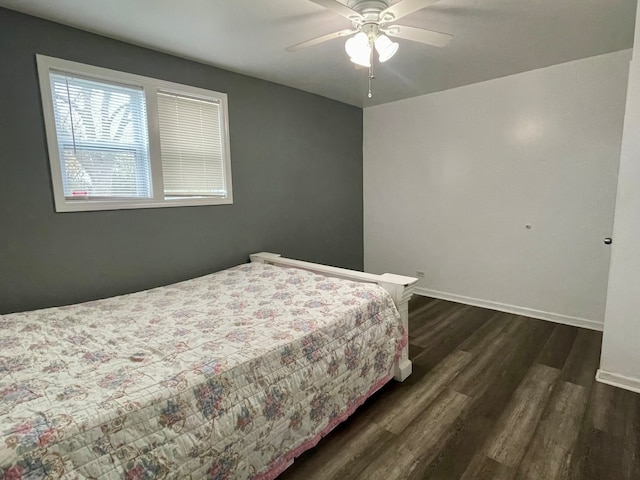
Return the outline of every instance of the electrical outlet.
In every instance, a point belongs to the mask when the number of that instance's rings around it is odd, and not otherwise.
[[[424,278],[425,276],[425,272],[423,271],[416,271],[416,277],[419,278]]]

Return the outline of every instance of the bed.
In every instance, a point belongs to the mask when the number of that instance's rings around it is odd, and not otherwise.
[[[176,284],[93,302],[0,316],[0,480],[47,478],[80,479],[232,478],[273,479],[289,466],[297,456],[314,445],[392,377],[402,382],[411,372],[407,343],[408,302],[416,279],[390,274],[374,275],[283,258],[273,253],[251,254],[251,263]]]

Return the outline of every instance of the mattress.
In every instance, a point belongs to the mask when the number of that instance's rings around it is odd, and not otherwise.
[[[309,448],[390,378],[394,360],[406,342],[406,335],[391,297],[377,285],[324,277],[307,271],[260,264],[249,264],[161,288],[87,303],[0,316],[0,479],[61,478],[65,479],[274,478],[301,452]]]

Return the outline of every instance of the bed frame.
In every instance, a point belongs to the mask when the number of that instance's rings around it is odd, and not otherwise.
[[[354,281],[378,284],[390,294],[400,314],[405,331],[408,332],[408,303],[414,292],[414,288],[417,278],[386,273],[381,275],[367,273],[285,258],[278,254],[263,252],[250,255],[251,262],[267,264],[276,266],[297,268],[306,270],[326,276],[346,279]],[[412,364],[408,357],[408,351],[409,347],[407,342],[394,366],[394,379],[401,382],[405,380],[412,372]]]

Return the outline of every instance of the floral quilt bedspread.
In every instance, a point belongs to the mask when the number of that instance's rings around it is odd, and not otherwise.
[[[323,277],[306,271],[258,264],[248,264],[203,277],[147,291],[81,304],[0,316],[0,479],[62,478],[67,479],[274,478],[294,456],[311,446],[390,378],[393,360],[407,338],[392,300],[379,286]]]

